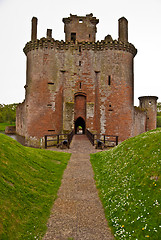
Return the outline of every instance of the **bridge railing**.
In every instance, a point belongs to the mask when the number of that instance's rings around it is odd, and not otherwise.
[[[94,147],[94,145],[96,146],[98,145],[98,141],[102,143],[103,143],[104,147],[113,147],[118,145],[118,136],[113,135],[99,134],[92,134],[87,128],[86,130],[86,134],[88,138],[92,144]]]
[[[45,148],[52,147],[58,147],[64,144],[64,146],[68,147],[69,148],[71,142],[74,134],[74,131],[70,132],[72,133],[66,134],[59,134],[45,135]]]

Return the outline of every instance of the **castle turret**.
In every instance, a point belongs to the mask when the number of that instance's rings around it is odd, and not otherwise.
[[[65,37],[65,41],[68,42],[73,41],[75,44],[75,41],[81,42],[84,41],[95,42],[97,29],[96,26],[98,24],[99,20],[94,17],[93,18],[93,14],[86,15],[86,17],[83,17],[75,15],[70,14],[70,17],[66,18],[63,18],[63,21],[65,25],[64,27]]]
[[[33,17],[32,19],[32,23],[31,36],[31,41],[33,41],[37,39],[37,23],[38,21],[36,17]]]
[[[143,97],[139,97],[140,105],[140,107],[145,109],[147,113],[146,132],[147,131],[157,128],[156,127],[157,119],[156,115],[157,117],[157,101],[158,97],[154,96],[141,96]]]
[[[123,17],[118,20],[119,22],[119,41],[126,42],[128,42],[128,22],[126,18],[124,17]]]

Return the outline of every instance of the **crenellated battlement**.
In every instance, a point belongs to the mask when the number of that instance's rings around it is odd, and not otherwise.
[[[137,54],[137,50],[133,44],[127,42],[127,43],[115,40],[109,41],[109,42],[105,40],[94,42],[84,42],[86,41],[80,42],[76,42],[74,43],[73,41],[67,42],[55,40],[52,38],[42,38],[39,40],[31,41],[26,44],[23,50],[26,55],[27,55],[27,53],[33,50],[44,49],[46,48],[51,49],[56,48],[54,49],[63,50],[67,50],[71,48],[71,49],[75,50],[79,50],[81,46],[81,50],[91,50],[95,51],[112,50],[119,50],[129,52],[135,56]]]

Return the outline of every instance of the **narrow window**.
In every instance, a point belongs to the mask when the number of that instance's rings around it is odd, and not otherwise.
[[[111,85],[111,76],[109,74],[108,79],[108,85]]]
[[[81,66],[81,61],[79,61],[79,66]]]
[[[108,106],[111,107],[111,104]]]
[[[72,40],[75,44],[76,38],[76,33],[71,33],[71,42]]]
[[[48,85],[54,85],[54,83],[52,82],[48,82]]]
[[[53,130],[48,130],[48,132],[52,132],[56,130],[51,129]]]
[[[79,52],[81,52],[81,46],[79,46]]]
[[[91,36],[89,33],[89,38],[90,40],[90,36]]]
[[[82,85],[80,81],[80,90]]]

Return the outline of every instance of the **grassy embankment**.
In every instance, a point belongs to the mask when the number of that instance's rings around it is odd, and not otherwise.
[[[0,131],[5,131],[6,126],[15,126],[15,124],[4,123],[0,123]]]
[[[52,205],[57,196],[58,187],[60,187],[62,175],[65,168],[70,157],[70,154],[66,153],[61,153],[43,150],[24,147],[14,140],[0,133],[0,239],[7,240],[24,240],[41,239],[46,230],[46,223],[49,216]]]
[[[106,217],[116,239],[122,239],[127,240],[132,239],[137,240],[148,239],[157,240],[161,239],[161,129],[156,129],[125,141],[121,144],[111,150],[91,155],[91,161],[95,174],[96,183],[99,190],[101,199],[105,210]]]

